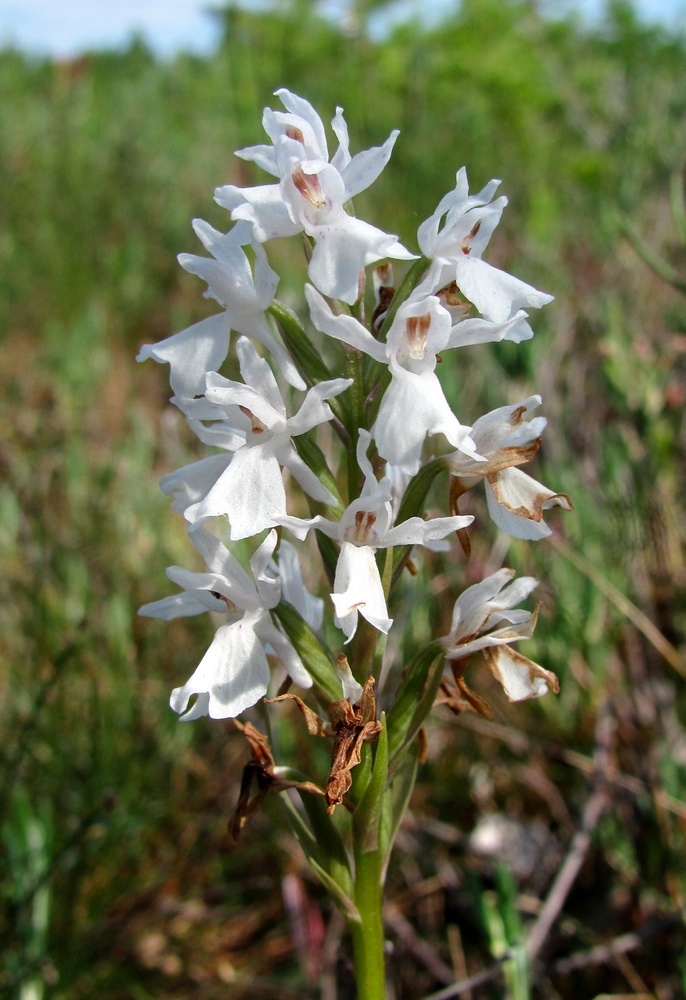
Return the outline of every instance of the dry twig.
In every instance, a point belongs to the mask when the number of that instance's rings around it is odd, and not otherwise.
[[[611,769],[611,748],[616,726],[615,720],[610,711],[609,703],[605,702],[599,713],[596,728],[596,749],[594,754],[597,787],[588,800],[584,809],[581,826],[573,838],[566,858],[552,886],[542,909],[529,935],[526,947],[529,960],[533,961],[538,954],[555,922],[580,871],[590,846],[592,835],[609,802],[608,787],[605,777]]]

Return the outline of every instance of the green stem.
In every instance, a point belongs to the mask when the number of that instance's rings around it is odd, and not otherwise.
[[[380,851],[366,851],[362,849],[356,855],[355,882],[355,902],[362,922],[351,923],[358,1000],[385,1000],[384,932],[383,917],[382,855]]]

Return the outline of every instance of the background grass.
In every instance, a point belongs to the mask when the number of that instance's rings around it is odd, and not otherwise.
[[[217,55],[159,62],[138,42],[122,53],[91,53],[67,64],[32,60],[15,51],[0,52],[0,461],[1,837],[5,863],[1,888],[2,992],[10,998],[262,997],[353,997],[343,927],[291,842],[265,814],[256,815],[236,852],[228,849],[226,831],[246,753],[230,723],[181,726],[167,707],[168,691],[188,676],[208,642],[210,622],[187,619],[166,625],[136,619],[136,607],[169,591],[163,568],[190,560],[183,526],[156,489],[157,478],[201,452],[167,405],[166,369],[134,363],[136,349],[214,311],[174,256],[198,248],[189,223],[196,215],[227,229],[228,217],[211,200],[216,184],[263,182],[232,150],[261,141],[260,114],[278,85],[304,94],[327,120],[343,105],[355,150],[381,143],[394,126],[402,129],[391,163],[356,212],[415,246],[416,230],[466,163],[473,190],[499,175],[510,201],[487,258],[557,297],[537,319],[533,342],[462,350],[445,382],[462,421],[540,390],[549,426],[532,474],[574,498],[575,514],[550,516],[556,538],[534,546],[480,534],[469,564],[425,566],[427,600],[418,606],[407,587],[409,643],[447,632],[455,585],[473,581],[502,561],[540,577],[543,606],[535,640],[525,651],[561,675],[560,697],[512,707],[493,690],[496,723],[436,710],[428,736],[430,749],[391,870],[387,919],[393,996],[415,999],[494,964],[501,948],[530,929],[584,821],[592,842],[527,988],[514,972],[472,990],[472,996],[592,997],[612,993],[677,999],[686,991],[683,926],[686,737],[683,694],[686,615],[684,420],[686,350],[684,179],[686,41],[640,24],[627,4],[612,3],[602,26],[543,20],[527,2],[464,1],[435,29],[414,21],[373,42],[365,31],[367,7],[346,31],[323,20],[302,0],[263,15],[228,9]],[[279,244],[273,248],[287,296],[294,296],[301,265]],[[305,738],[285,724],[279,734],[285,754],[302,756]],[[592,951],[637,934],[624,955]],[[306,912],[309,930],[300,946],[293,915]],[[502,866],[482,848],[486,831]],[[488,679],[471,679],[488,696]]]

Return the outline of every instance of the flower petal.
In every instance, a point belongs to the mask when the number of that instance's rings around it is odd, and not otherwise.
[[[243,448],[236,452],[230,465],[202,501],[186,509],[185,516],[192,525],[222,514],[228,515],[231,526],[231,539],[235,540],[252,536],[279,523],[276,518],[286,515],[286,496],[278,461],[267,446],[257,446]]]
[[[399,243],[396,236],[388,234],[361,220],[346,215],[340,222],[318,226],[309,231],[316,241],[308,271],[310,280],[325,295],[353,304],[359,299],[359,282],[360,270],[368,265],[386,257],[409,260],[415,256]]]
[[[305,288],[305,295],[309,305],[312,322],[319,331],[361,351],[383,363],[387,362],[387,355],[385,346],[375,339],[368,330],[352,316],[340,315],[336,316],[321,294],[312,286],[308,284]]]
[[[544,696],[551,688],[555,694],[559,692],[559,683],[555,674],[545,669],[506,645],[487,649],[483,652],[493,674],[503,687],[509,700],[514,702]]]
[[[486,491],[489,513],[498,527],[507,533],[522,539],[537,540],[550,535],[552,530],[543,521],[543,511],[555,506],[571,511],[573,507],[567,495],[553,492],[517,468],[506,468],[489,478],[486,483]]]
[[[304,666],[300,657],[287,637],[266,617],[256,626],[256,630],[262,642],[270,647],[278,657],[292,680],[300,687],[306,689],[312,686],[312,678]]]
[[[524,307],[538,308],[552,301],[553,297],[536,289],[515,277],[490,265],[481,259],[464,256],[456,262],[456,282],[461,291],[479,310],[486,319],[496,323],[503,323],[511,319],[518,310]]]
[[[341,171],[345,185],[346,199],[350,199],[367,188],[377,179],[389,160],[396,140],[399,134],[399,130],[393,130],[382,147],[374,147],[356,154]]]
[[[173,499],[171,505],[172,509],[185,515],[188,508],[202,500],[218,480],[223,475],[232,459],[232,455],[218,454],[192,463],[162,477],[160,481],[160,488],[165,495],[171,495]]]
[[[413,517],[390,529],[383,538],[382,547],[388,547],[398,545],[413,545],[417,544],[426,545],[431,542],[439,540],[456,531],[466,527],[472,523],[475,518],[471,515],[461,515],[424,520],[420,517]]]
[[[211,718],[217,719],[234,717],[253,705],[266,694],[270,676],[268,663],[263,647],[254,630],[256,620],[254,615],[246,614],[241,621],[219,628],[210,647],[193,674],[186,684],[172,692],[170,703],[173,710],[179,713],[185,712],[190,698],[194,693],[206,697],[202,704]],[[183,722],[198,716],[195,706],[181,718]]]
[[[279,544],[278,557],[278,570],[282,585],[282,597],[296,608],[302,617],[316,633],[322,627],[324,603],[323,599],[315,597],[306,589],[302,574],[297,549],[290,543],[283,538]]]
[[[328,150],[325,130],[320,117],[309,102],[285,88],[280,88],[274,92],[280,99],[290,113],[304,120],[311,129],[317,145],[317,154],[322,158],[328,160]]]
[[[209,317],[154,345],[148,344],[142,346],[136,360],[141,361],[151,358],[158,362],[170,364],[170,384],[175,395],[182,397],[191,397],[202,394],[205,388],[205,376],[207,371],[218,369],[224,361],[228,353],[230,333],[230,325],[225,312]]]
[[[392,365],[393,378],[384,395],[372,431],[380,454],[388,461],[411,475],[415,475],[421,465],[421,454],[426,434],[443,433],[453,447],[459,448],[468,436],[468,430],[462,427],[448,404],[437,376],[431,371],[416,374],[396,365]]]
[[[348,542],[343,542],[338,560],[334,584],[334,592],[331,596],[336,611],[335,622],[346,634],[346,643],[351,640],[356,630],[358,612],[376,628],[387,634],[392,624],[392,619],[388,618],[386,602],[380,577],[373,550],[368,546],[357,546]]]
[[[225,606],[222,601],[207,595],[213,606],[209,607],[200,597],[193,594],[184,592],[145,604],[139,608],[138,614],[145,617],[158,618],[165,621],[169,621],[179,617],[193,616],[210,610],[221,611],[225,610]]]

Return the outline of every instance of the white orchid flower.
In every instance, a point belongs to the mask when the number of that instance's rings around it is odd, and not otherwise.
[[[365,482],[360,496],[348,506],[337,523],[319,515],[309,520],[285,516],[278,521],[302,539],[312,527],[341,543],[341,547],[331,596],[335,610],[334,623],[342,629],[349,643],[358,625],[358,612],[378,630],[387,633],[392,625],[375,556],[376,549],[402,545],[425,545],[444,538],[452,532],[467,526],[474,519],[470,516],[437,518],[425,521],[420,517],[414,517],[393,527],[391,485],[387,478],[377,481],[367,454],[372,435],[366,430],[360,430],[357,448],[357,461],[365,477]]]
[[[536,455],[547,420],[543,417],[524,419],[543,402],[540,395],[533,395],[514,404],[503,406],[491,411],[478,419],[470,430],[470,435],[483,459],[477,463],[469,457],[458,452],[450,458],[452,473],[462,478],[477,477],[495,474],[503,469],[530,461]]]
[[[274,145],[250,147],[239,152],[240,156],[254,161],[279,179],[279,183],[242,189],[231,184],[215,190],[217,203],[231,211],[232,219],[250,222],[256,240],[261,243],[270,239],[304,232],[316,241],[308,269],[311,281],[326,295],[352,304],[360,297],[360,269],[385,257],[410,260],[415,256],[399,243],[397,238],[347,214],[343,205],[374,182],[389,160],[398,132],[394,131],[383,146],[364,151],[351,158],[349,151],[348,132],[340,107],[331,125],[339,140],[339,149],[330,162],[324,129],[320,118],[308,102],[283,89],[276,92],[287,109],[286,114],[265,109],[263,124]]]
[[[524,309],[528,307],[538,308],[553,300],[551,296],[488,264],[481,257],[508,201],[503,195],[495,201],[491,201],[500,181],[492,180],[476,195],[469,195],[466,168],[457,171],[455,188],[442,199],[433,215],[418,228],[418,242],[424,256],[431,260],[431,265],[414,294],[436,293],[454,283],[460,291],[479,311],[486,320],[495,324],[510,324],[502,338],[518,342],[533,337]],[[446,220],[440,229],[442,217]],[[473,319],[464,321],[473,324]]]
[[[557,692],[559,688],[556,676],[510,648],[509,643],[531,638],[536,624],[537,611],[529,612],[515,607],[537,587],[537,581],[530,577],[515,578],[514,570],[502,569],[463,591],[455,603],[450,634],[441,640],[445,650],[446,659],[455,663],[470,658],[475,653],[482,650],[494,675],[500,682],[511,702],[545,695],[549,688]]]
[[[530,461],[537,453],[546,421],[543,417],[524,419],[527,414],[541,404],[541,396],[533,395],[513,405],[498,408],[478,419],[468,433],[484,461],[476,461],[470,456],[457,452],[449,457],[453,482],[451,488],[451,510],[456,513],[459,497],[482,479],[485,481],[488,510],[493,520],[500,529],[518,538],[536,540],[549,536],[552,532],[543,520],[543,511],[558,506],[566,510],[573,510],[572,504],[567,495],[550,490],[516,467]],[[466,538],[462,535],[463,544],[469,547]]]
[[[201,220],[194,220],[194,230],[214,259],[187,254],[178,255],[184,269],[201,277],[208,285],[208,294],[224,306],[225,311],[203,320],[155,345],[143,345],[137,357],[138,362],[150,358],[162,363],[170,363],[170,385],[176,397],[187,398],[202,394],[205,389],[206,372],[218,370],[228,354],[231,330],[249,337],[271,351],[284,377],[295,388],[304,389],[305,385],[292,360],[273,332],[264,312],[272,302],[279,278],[268,264],[264,248],[254,240],[255,274],[254,279],[246,253],[236,242],[233,233],[224,235]],[[251,242],[248,228],[246,242]]]
[[[305,286],[313,324],[322,332],[368,354],[376,360],[388,365],[392,378],[384,394],[372,432],[380,454],[390,463],[413,476],[420,468],[422,447],[427,434],[443,433],[450,443],[478,461],[479,457],[468,430],[461,425],[449,406],[435,371],[438,354],[451,347],[452,318],[435,295],[405,302],[399,308],[389,331],[386,343],[380,342],[360,323],[350,315],[335,315],[322,296],[312,286]]]
[[[236,347],[245,384],[226,379],[215,373],[208,373],[205,400],[175,400],[189,417],[212,418],[218,423],[209,429],[191,419],[191,424],[203,441],[228,449],[229,455],[200,460],[161,481],[164,492],[177,492],[177,510],[192,496],[204,492],[201,498],[183,507],[186,519],[195,526],[214,516],[228,515],[232,540],[248,537],[277,524],[286,511],[286,497],[281,468],[287,468],[307,494],[320,502],[335,505],[336,500],[299,456],[291,439],[332,418],[333,414],[325,401],[343,392],[352,383],[348,378],[323,381],[309,390],[298,412],[290,418],[271,369],[246,338],[239,338]],[[216,471],[218,477],[207,486]]]
[[[277,541],[277,532],[272,530],[249,561],[254,580],[216,537],[201,528],[188,534],[205,559],[209,573],[194,573],[179,567],[171,567],[166,571],[169,578],[183,588],[182,593],[142,606],[138,614],[165,620],[211,611],[223,614],[228,622],[219,627],[207,652],[186,684],[173,690],[169,705],[181,715],[181,721],[190,721],[206,715],[216,719],[234,717],[253,705],[267,693],[270,676],[267,652],[275,653],[295,683],[304,688],[311,687],[312,680],[290,642],[273,623],[268,610],[278,605],[281,594],[281,581],[266,575]],[[193,694],[198,696],[191,708],[186,708]]]

